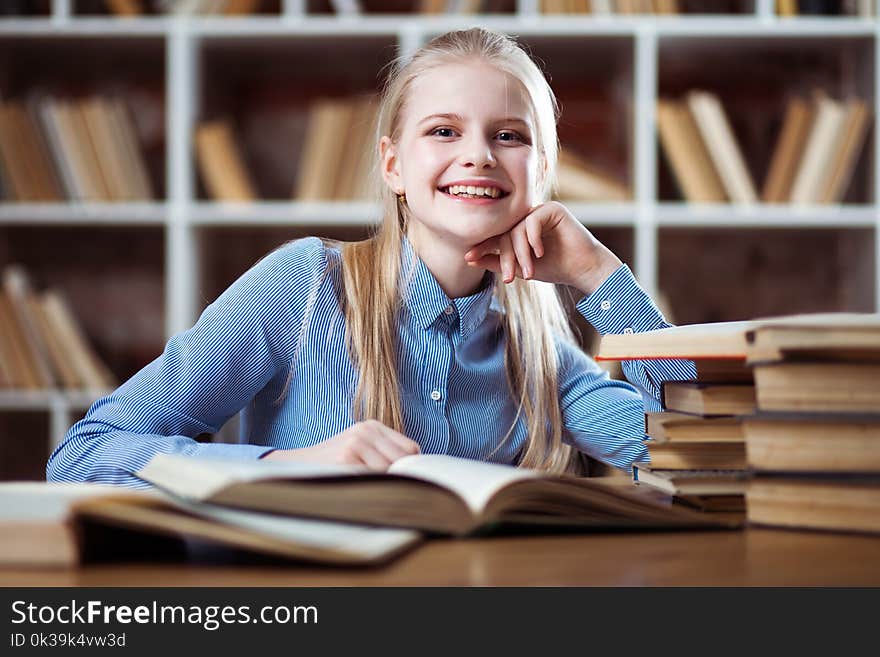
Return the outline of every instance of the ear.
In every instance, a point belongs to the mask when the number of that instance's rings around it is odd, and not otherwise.
[[[394,194],[403,194],[405,191],[400,170],[400,165],[396,147],[391,138],[387,136],[383,136],[380,140],[379,147],[379,151],[381,162],[381,171],[384,180]]]

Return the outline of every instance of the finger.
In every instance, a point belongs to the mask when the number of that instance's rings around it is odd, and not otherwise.
[[[401,433],[389,427],[382,425],[383,433],[385,436],[403,451],[402,455],[415,454],[420,453],[420,447],[418,443]]]
[[[474,261],[469,261],[467,264],[471,266],[489,270],[496,274],[501,273],[500,257],[497,255],[486,255]]]
[[[465,259],[469,261],[476,260],[488,254],[496,254],[500,253],[500,238],[497,236],[493,236],[474,246],[469,251],[465,253]]]
[[[355,453],[359,461],[370,469],[378,471],[385,471],[393,461],[388,458],[370,442],[361,440],[354,447]]]
[[[528,240],[537,258],[543,257],[544,253],[544,247],[542,238],[543,226],[543,222],[541,216],[531,215],[525,221],[525,229]]]
[[[522,278],[529,279],[533,276],[534,270],[534,266],[532,258],[532,251],[524,226],[518,226],[510,232],[510,237],[513,249],[518,263],[522,273]]]
[[[514,252],[509,232],[499,237],[501,273],[502,271],[502,278],[505,283],[509,283],[514,280],[516,272],[516,253]]]

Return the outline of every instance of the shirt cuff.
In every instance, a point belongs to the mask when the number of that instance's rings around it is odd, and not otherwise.
[[[640,286],[627,265],[622,263],[592,294],[586,296],[577,303],[576,308],[592,325],[600,335],[644,332],[668,326],[662,314],[648,294]]]

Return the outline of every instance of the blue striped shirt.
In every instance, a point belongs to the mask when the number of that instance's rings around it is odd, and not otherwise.
[[[75,424],[47,462],[48,480],[85,480],[138,486],[144,484],[133,475],[157,452],[255,459],[271,450],[311,447],[354,424],[351,405],[357,378],[345,345],[343,312],[339,304],[340,276],[340,251],[313,237],[286,244],[259,261],[207,307],[193,327],[170,338],[162,354],[112,393],[94,402],[84,419]],[[516,404],[509,390],[504,367],[505,340],[490,281],[472,296],[449,299],[422,261],[415,258],[398,323],[398,364],[404,433],[419,444],[423,453],[438,453],[514,464],[527,435],[521,418],[509,439],[496,449],[516,416]],[[693,364],[673,361],[626,362],[623,370],[631,383],[613,379],[576,346],[558,341],[559,391],[566,441],[592,457],[623,469],[648,457],[644,444],[644,410],[659,410],[659,383],[664,380],[694,378]],[[601,334],[651,330],[667,326],[662,315],[624,264],[593,293],[577,303],[577,309]],[[201,433],[214,433],[241,410],[240,444],[200,443],[193,439]],[[404,259],[410,263],[411,246],[405,241]]]

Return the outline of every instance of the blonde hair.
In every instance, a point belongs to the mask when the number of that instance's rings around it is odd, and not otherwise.
[[[397,366],[396,326],[403,292],[400,288],[402,245],[409,219],[407,206],[381,180],[377,170],[375,187],[380,190],[384,218],[372,239],[342,245],[343,299],[348,347],[359,376],[352,409],[356,420],[375,419],[403,433]],[[559,400],[556,339],[575,341],[553,284],[517,279],[507,286],[497,277],[494,293],[504,312],[502,321],[507,339],[505,359],[509,387],[518,404],[516,418],[496,449],[509,439],[521,418],[526,418],[527,438],[519,459],[519,465],[555,472],[575,471],[579,463],[577,451],[562,442],[563,424]],[[544,163],[538,179],[540,201],[549,200],[558,153],[556,126],[558,110],[554,94],[541,71],[524,50],[509,36],[479,28],[450,32],[434,38],[405,62],[398,59],[385,85],[378,117],[377,140],[386,135],[396,142],[411,81],[430,69],[453,62],[481,60],[521,81],[530,101],[536,132],[535,144]]]

